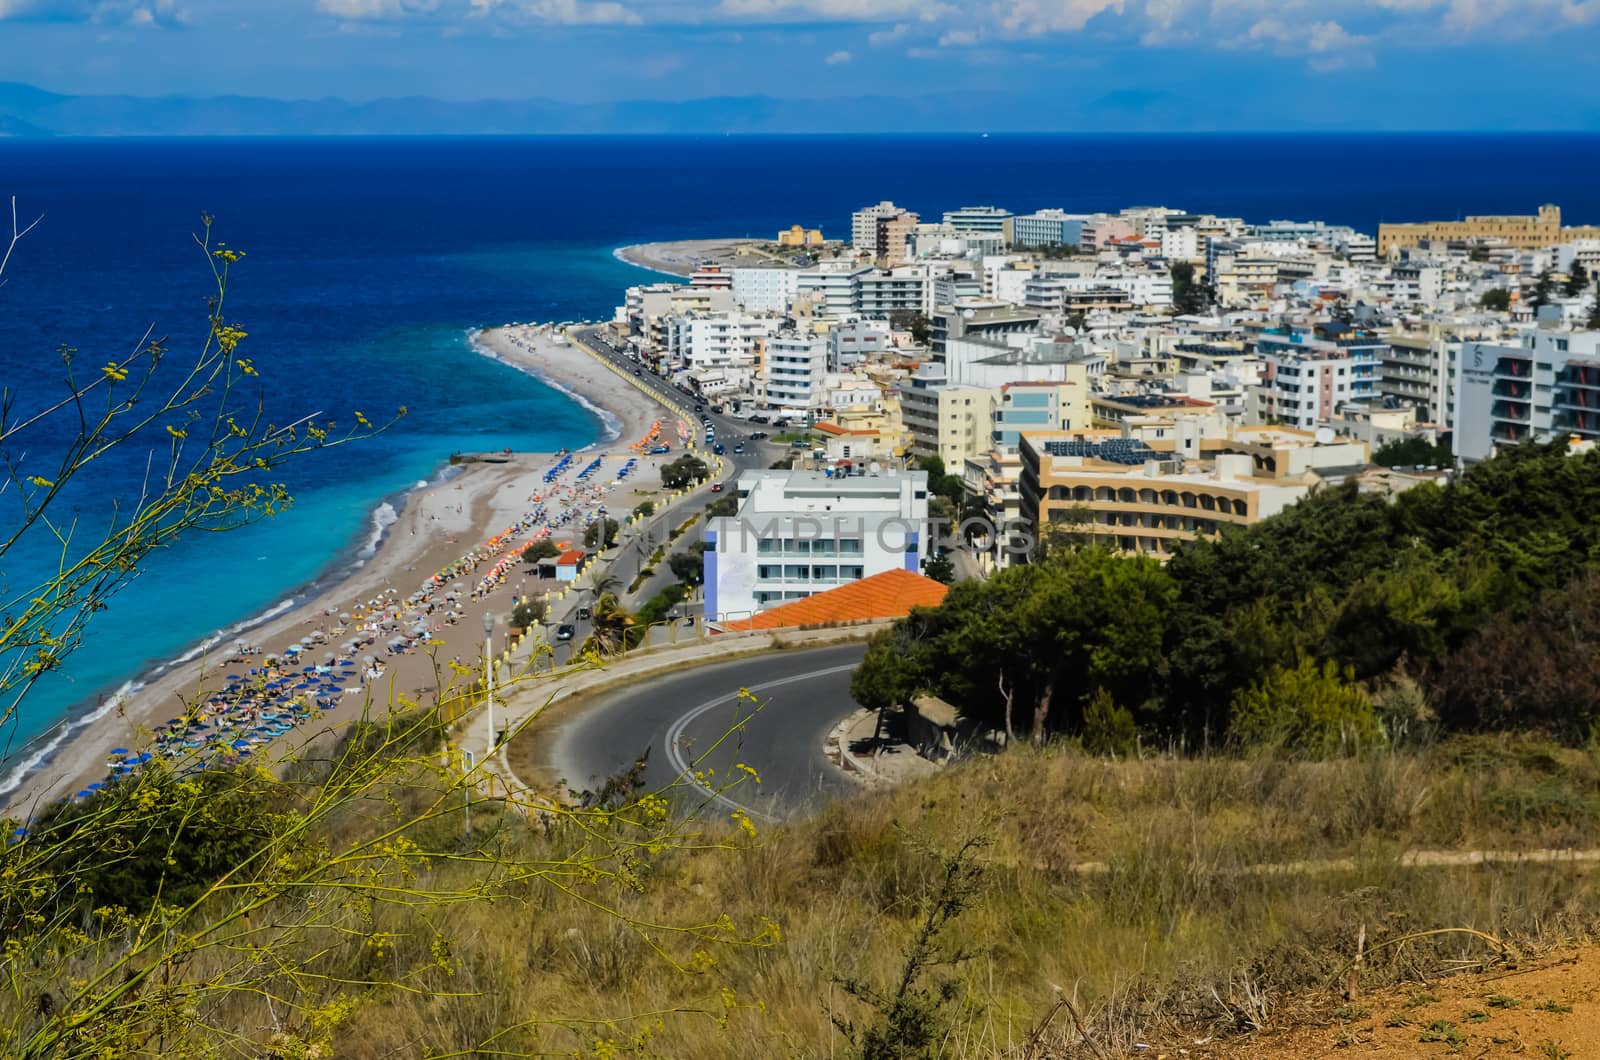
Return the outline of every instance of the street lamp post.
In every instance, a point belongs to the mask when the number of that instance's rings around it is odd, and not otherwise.
[[[483,619],[485,637],[486,704],[489,733],[488,744],[488,754],[492,756],[496,743],[494,723],[494,667],[492,657],[492,637],[495,621],[492,611],[485,611]]]

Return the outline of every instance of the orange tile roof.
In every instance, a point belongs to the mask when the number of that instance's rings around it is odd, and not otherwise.
[[[722,629],[729,632],[831,624],[905,617],[913,606],[936,607],[942,602],[948,590],[946,585],[912,571],[893,569],[800,600],[792,601],[758,613],[751,618],[718,624]]]

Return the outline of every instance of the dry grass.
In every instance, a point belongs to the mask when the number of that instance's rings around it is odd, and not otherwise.
[[[336,1055],[366,1058],[448,1055],[641,1055],[683,1057],[830,1057],[851,1055],[832,1018],[873,1019],[837,982],[892,983],[942,876],[939,858],[977,831],[986,834],[984,886],[944,939],[971,956],[941,971],[956,987],[939,1017],[940,1057],[1110,1056],[1161,1028],[1179,1024],[1229,1035],[1277,1025],[1308,995],[1344,988],[1360,934],[1366,939],[1358,980],[1363,991],[1503,959],[1480,934],[1419,934],[1437,928],[1472,927],[1524,951],[1587,936],[1600,920],[1600,885],[1577,865],[1411,869],[1398,862],[1406,849],[1600,847],[1600,760],[1593,754],[1496,739],[1324,764],[1229,760],[1096,761],[1069,749],[1012,752],[955,768],[921,784],[831,807],[814,819],[715,849],[643,857],[620,879],[528,882],[495,900],[373,909],[368,935],[306,941],[326,975],[351,983],[383,980],[381,962],[427,969],[406,985],[346,990],[353,1009],[335,1037]],[[504,850],[510,863],[553,861],[593,840],[570,825],[547,831],[482,804],[472,810],[476,842]],[[712,923],[725,916],[748,939],[768,916],[782,928],[776,946],[701,940],[668,927]],[[275,1030],[269,1003],[239,995],[216,1020],[260,1042]],[[417,889],[444,893],[489,869],[452,865],[422,870]],[[422,845],[439,850],[465,822],[434,820]],[[1313,871],[1257,872],[1255,865],[1349,860]],[[352,835],[366,826],[361,806],[336,825]],[[712,821],[707,838],[739,838],[736,827]],[[525,1025],[481,1048],[501,1027]],[[336,849],[349,834],[326,836]]]
[[[698,972],[675,970],[637,932],[544,889],[502,909],[458,907],[442,925],[463,965],[452,984],[473,997],[388,997],[359,1010],[343,1041],[352,1056],[403,1055],[421,1041],[436,1049],[469,1044],[494,1024],[534,1014],[640,1017],[638,1049],[667,1056],[846,1056],[830,1016],[869,1016],[832,984],[841,976],[887,983],[895,974],[940,869],[925,847],[952,848],[980,822],[989,836],[985,890],[955,930],[977,956],[958,967],[942,1056],[1091,1056],[1171,1022],[1208,1023],[1224,1034],[1271,1024],[1293,995],[1340,986],[1364,926],[1363,987],[1415,980],[1500,957],[1481,937],[1455,933],[1396,941],[1429,928],[1469,926],[1529,948],[1587,935],[1600,913],[1600,891],[1579,866],[1408,870],[1397,863],[1401,851],[1423,847],[1522,849],[1600,845],[1600,768],[1592,755],[1507,739],[1458,743],[1417,754],[1323,763],[1222,760],[1103,762],[1072,753],[1017,752],[964,766],[914,788],[834,807],[808,823],[770,831],[739,852],[677,855],[652,866],[643,891],[609,896],[640,921],[707,921],[726,913],[741,925],[769,915],[783,926],[783,944],[769,949],[709,948]],[[546,1027],[520,1045],[528,1049],[592,1050],[601,1035],[583,1029]],[[1354,861],[1333,871],[1269,874],[1243,871],[1251,865],[1336,858]],[[1080,1013],[1090,1041],[1082,1042],[1072,1012]]]

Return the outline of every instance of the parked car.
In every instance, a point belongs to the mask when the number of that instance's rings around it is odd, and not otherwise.
[[[724,406],[719,404],[711,406],[711,411],[714,413],[721,414],[724,410]]]
[[[754,432],[749,436],[751,440],[764,440],[770,437],[766,431],[757,431],[759,432]]]
[[[575,627],[571,624],[562,624],[557,627],[556,636],[557,641],[569,641],[573,639],[576,632]]]
[[[670,446],[662,444],[654,446],[650,449],[650,453],[654,455],[664,454],[670,452]]]
[[[770,423],[769,417],[757,415],[750,416],[750,422],[755,423],[766,424]]]

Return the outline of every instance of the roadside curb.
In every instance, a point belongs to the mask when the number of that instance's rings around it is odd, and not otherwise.
[[[865,717],[875,715],[875,711],[862,708],[844,718],[826,736],[823,743],[824,754],[847,777],[867,787],[875,787],[887,784],[887,780],[868,762],[850,751],[847,733]]]

